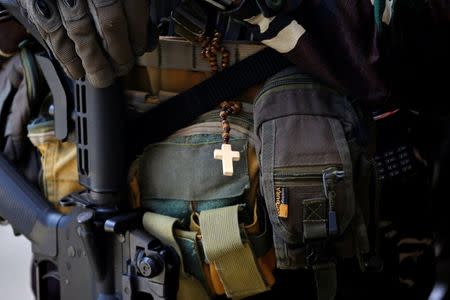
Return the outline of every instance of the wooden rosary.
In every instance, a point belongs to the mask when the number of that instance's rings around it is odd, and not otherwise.
[[[240,102],[232,101],[225,101],[220,104],[221,110],[219,114],[221,121],[223,131],[222,136],[223,143],[220,150],[218,149],[214,150],[214,159],[218,159],[222,160],[223,175],[228,176],[233,176],[233,161],[239,161],[240,157],[240,153],[237,151],[232,151],[231,145],[229,144],[230,136],[230,132],[231,128],[228,120],[227,119],[229,115],[239,112],[243,106]]]
[[[219,114],[221,121],[223,131],[222,136],[224,145],[229,143],[230,135],[230,125],[228,119],[227,121],[228,116],[232,114],[237,113],[241,110],[242,106],[243,105],[239,102],[235,101],[223,101],[220,105],[221,110]]]
[[[221,55],[221,63],[220,65],[222,70],[228,67],[230,62],[230,54],[221,43],[222,43],[222,36],[220,32],[215,31],[212,39],[209,37],[200,37],[201,48],[202,46],[201,54],[203,58],[208,60],[210,66],[213,73],[219,71],[219,65],[217,59],[217,54],[220,53]]]
[[[221,121],[223,131],[222,136],[223,143],[222,144],[221,149],[214,149],[214,159],[222,160],[223,175],[228,176],[233,176],[233,161],[239,161],[240,157],[240,153],[237,151],[232,151],[231,145],[229,144],[231,127],[227,119],[229,115],[239,112],[243,106],[240,102],[232,101],[225,101],[220,104],[221,110],[219,114]],[[228,67],[230,63],[230,54],[221,43],[222,43],[222,36],[217,30],[214,34],[212,39],[209,37],[202,37],[200,40],[202,48],[201,53],[202,57],[208,60],[212,72],[215,73],[219,71],[219,66],[217,58],[219,52],[221,55],[221,62],[220,66],[222,70]]]

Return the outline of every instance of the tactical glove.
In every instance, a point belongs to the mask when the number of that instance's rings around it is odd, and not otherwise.
[[[29,19],[36,27],[44,40],[69,77],[73,79],[78,79],[85,75],[94,86],[100,88],[110,85],[116,77],[124,75],[131,69],[135,61],[135,57],[141,55],[147,50],[151,34],[149,5],[149,0],[18,0],[27,13]]]

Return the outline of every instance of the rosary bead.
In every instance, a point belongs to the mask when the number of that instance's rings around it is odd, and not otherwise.
[[[217,31],[215,31],[212,38],[210,37],[201,36],[199,39],[202,47],[201,54],[204,59],[208,59],[210,65],[210,70],[214,73],[218,71],[220,66],[222,70],[229,66],[230,57],[229,59],[230,53],[224,48],[226,47],[221,46],[221,42],[222,34]],[[220,63],[217,60],[217,52],[221,51],[222,55]]]
[[[225,111],[221,111],[219,114],[219,116],[222,120],[227,118],[228,116],[228,115]]]
[[[234,110],[236,113],[240,111],[242,108],[242,103],[238,102],[235,102],[233,105]]]
[[[242,105],[240,102],[230,101],[224,101],[220,103],[221,112],[220,110],[219,115],[221,119],[222,131],[223,129],[222,136],[223,142],[224,144],[228,144],[231,134],[230,136],[231,127],[229,122],[227,119],[229,115],[237,112],[241,110]]]

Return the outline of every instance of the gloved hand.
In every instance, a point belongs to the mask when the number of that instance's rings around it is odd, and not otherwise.
[[[116,77],[124,75],[131,69],[134,64],[136,56],[140,56],[147,50],[151,34],[150,19],[150,4],[148,0],[17,0],[26,11],[29,19],[37,28],[39,32],[69,77],[73,79],[78,79],[85,75],[93,86],[100,88],[110,85]]]

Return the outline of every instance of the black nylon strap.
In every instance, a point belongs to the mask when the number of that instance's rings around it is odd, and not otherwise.
[[[198,117],[202,114],[215,108],[221,101],[234,98],[247,89],[263,81],[272,75],[291,65],[290,61],[274,50],[269,48],[266,48],[250,56],[188,90],[175,96],[164,102],[159,106],[144,114],[133,126],[133,131],[138,138],[135,145],[137,153],[141,152],[143,148],[147,145],[161,140],[177,130],[187,126]]]
[[[330,262],[331,263],[327,263],[313,266],[313,270],[316,283],[317,295],[317,300],[334,300],[336,295],[337,285],[337,279],[336,268],[335,264]]]

